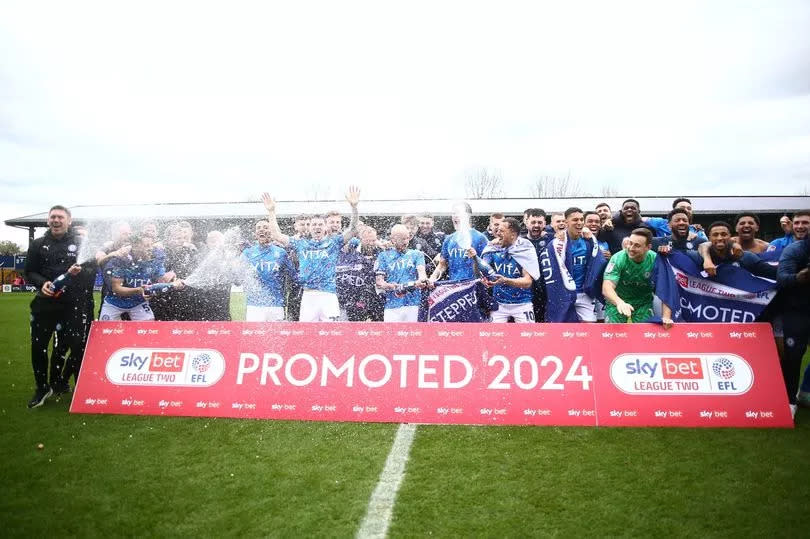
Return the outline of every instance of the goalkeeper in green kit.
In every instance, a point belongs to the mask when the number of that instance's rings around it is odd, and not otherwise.
[[[656,253],[650,250],[652,242],[652,233],[646,229],[635,229],[627,239],[626,248],[612,256],[605,270],[602,291],[606,302],[605,315],[607,323],[644,322],[653,316],[653,306],[654,286],[651,280],[655,265]],[[673,324],[671,307],[662,303],[662,321],[665,329],[670,329]]]

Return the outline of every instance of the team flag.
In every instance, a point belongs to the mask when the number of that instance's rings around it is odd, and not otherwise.
[[[547,298],[545,318],[546,322],[578,322],[575,305],[577,295],[575,282],[568,268],[573,268],[573,260],[570,243],[566,234],[563,238],[556,238],[548,244],[541,254],[541,263],[547,294]],[[599,300],[603,299],[601,294],[602,276],[607,262],[601,252],[595,238],[585,239],[589,246],[583,288],[583,292],[592,298]]]
[[[683,320],[687,322],[754,322],[776,295],[776,283],[772,280],[756,276],[738,265],[725,263],[717,265],[717,273],[715,277],[710,277],[688,256],[678,251],[674,251],[665,257],[659,255],[658,259],[665,259],[671,273],[677,283]]]
[[[420,305],[420,312],[419,321],[436,322],[486,322],[490,312],[498,309],[498,303],[490,296],[486,287],[479,279],[468,279],[455,281],[441,281],[436,283],[436,287],[430,291],[427,300]]]

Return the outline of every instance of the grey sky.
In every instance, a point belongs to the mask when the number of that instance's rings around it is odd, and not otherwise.
[[[366,198],[462,197],[464,173],[479,166],[502,171],[508,196],[527,196],[534,177],[571,173],[589,193],[598,194],[605,184],[616,188],[620,195],[691,194],[797,194],[810,186],[810,2],[730,2],[413,2],[405,3],[361,2],[231,3],[217,11],[197,3],[55,3],[48,9],[26,3],[4,8],[0,24],[0,171],[2,219],[42,211],[54,203],[77,204],[176,201],[244,200],[268,189],[279,198],[307,198],[317,186],[337,197],[348,183],[359,183]],[[2,226],[0,238],[23,242],[24,236]]]

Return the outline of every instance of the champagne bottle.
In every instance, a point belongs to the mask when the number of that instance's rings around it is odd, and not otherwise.
[[[480,256],[476,256],[475,261],[479,269],[488,281],[493,281],[497,280],[498,276],[497,272],[491,267],[492,266],[480,257]]]
[[[174,283],[153,283],[155,284],[145,285],[144,288],[145,294],[150,296],[155,295],[162,294],[166,293],[174,287]]]
[[[67,272],[60,275],[54,279],[51,283],[51,289],[54,293],[55,297],[59,297],[64,291],[71,279],[71,275]]]

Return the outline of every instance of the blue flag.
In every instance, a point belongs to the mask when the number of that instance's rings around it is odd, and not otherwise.
[[[434,289],[430,291],[427,300],[420,305],[419,321],[436,322],[486,322],[490,312],[498,309],[498,304],[488,293],[486,286],[479,279],[468,279],[453,281],[438,281]]]
[[[767,249],[763,252],[758,254],[761,260],[765,261],[773,265],[777,265],[783,249],[785,247],[781,244],[770,244]]]
[[[573,266],[573,259],[570,242],[567,235],[563,239],[556,238],[550,242],[542,252],[540,263],[547,294],[545,322],[579,322],[575,307],[577,291],[570,270]],[[586,240],[589,249],[586,261],[585,277],[583,283],[583,292],[592,298],[603,302],[601,291],[603,271],[607,263],[594,237]]]
[[[666,263],[678,286],[679,304],[683,320],[687,322],[754,322],[776,295],[776,283],[771,280],[755,276],[745,269],[734,264],[725,263],[717,265],[717,276],[710,277],[689,257],[682,252],[673,251],[667,257],[659,256],[658,259],[666,259]]]
[[[670,307],[671,311],[671,319],[675,322],[679,322],[684,321],[680,301],[680,289],[673,273],[667,257],[657,254],[651,278],[651,283],[654,288],[654,294],[660,301]],[[655,323],[662,323],[661,316],[655,315],[646,322]],[[669,256],[675,255],[682,256],[691,262],[691,260],[678,251],[672,251]]]

